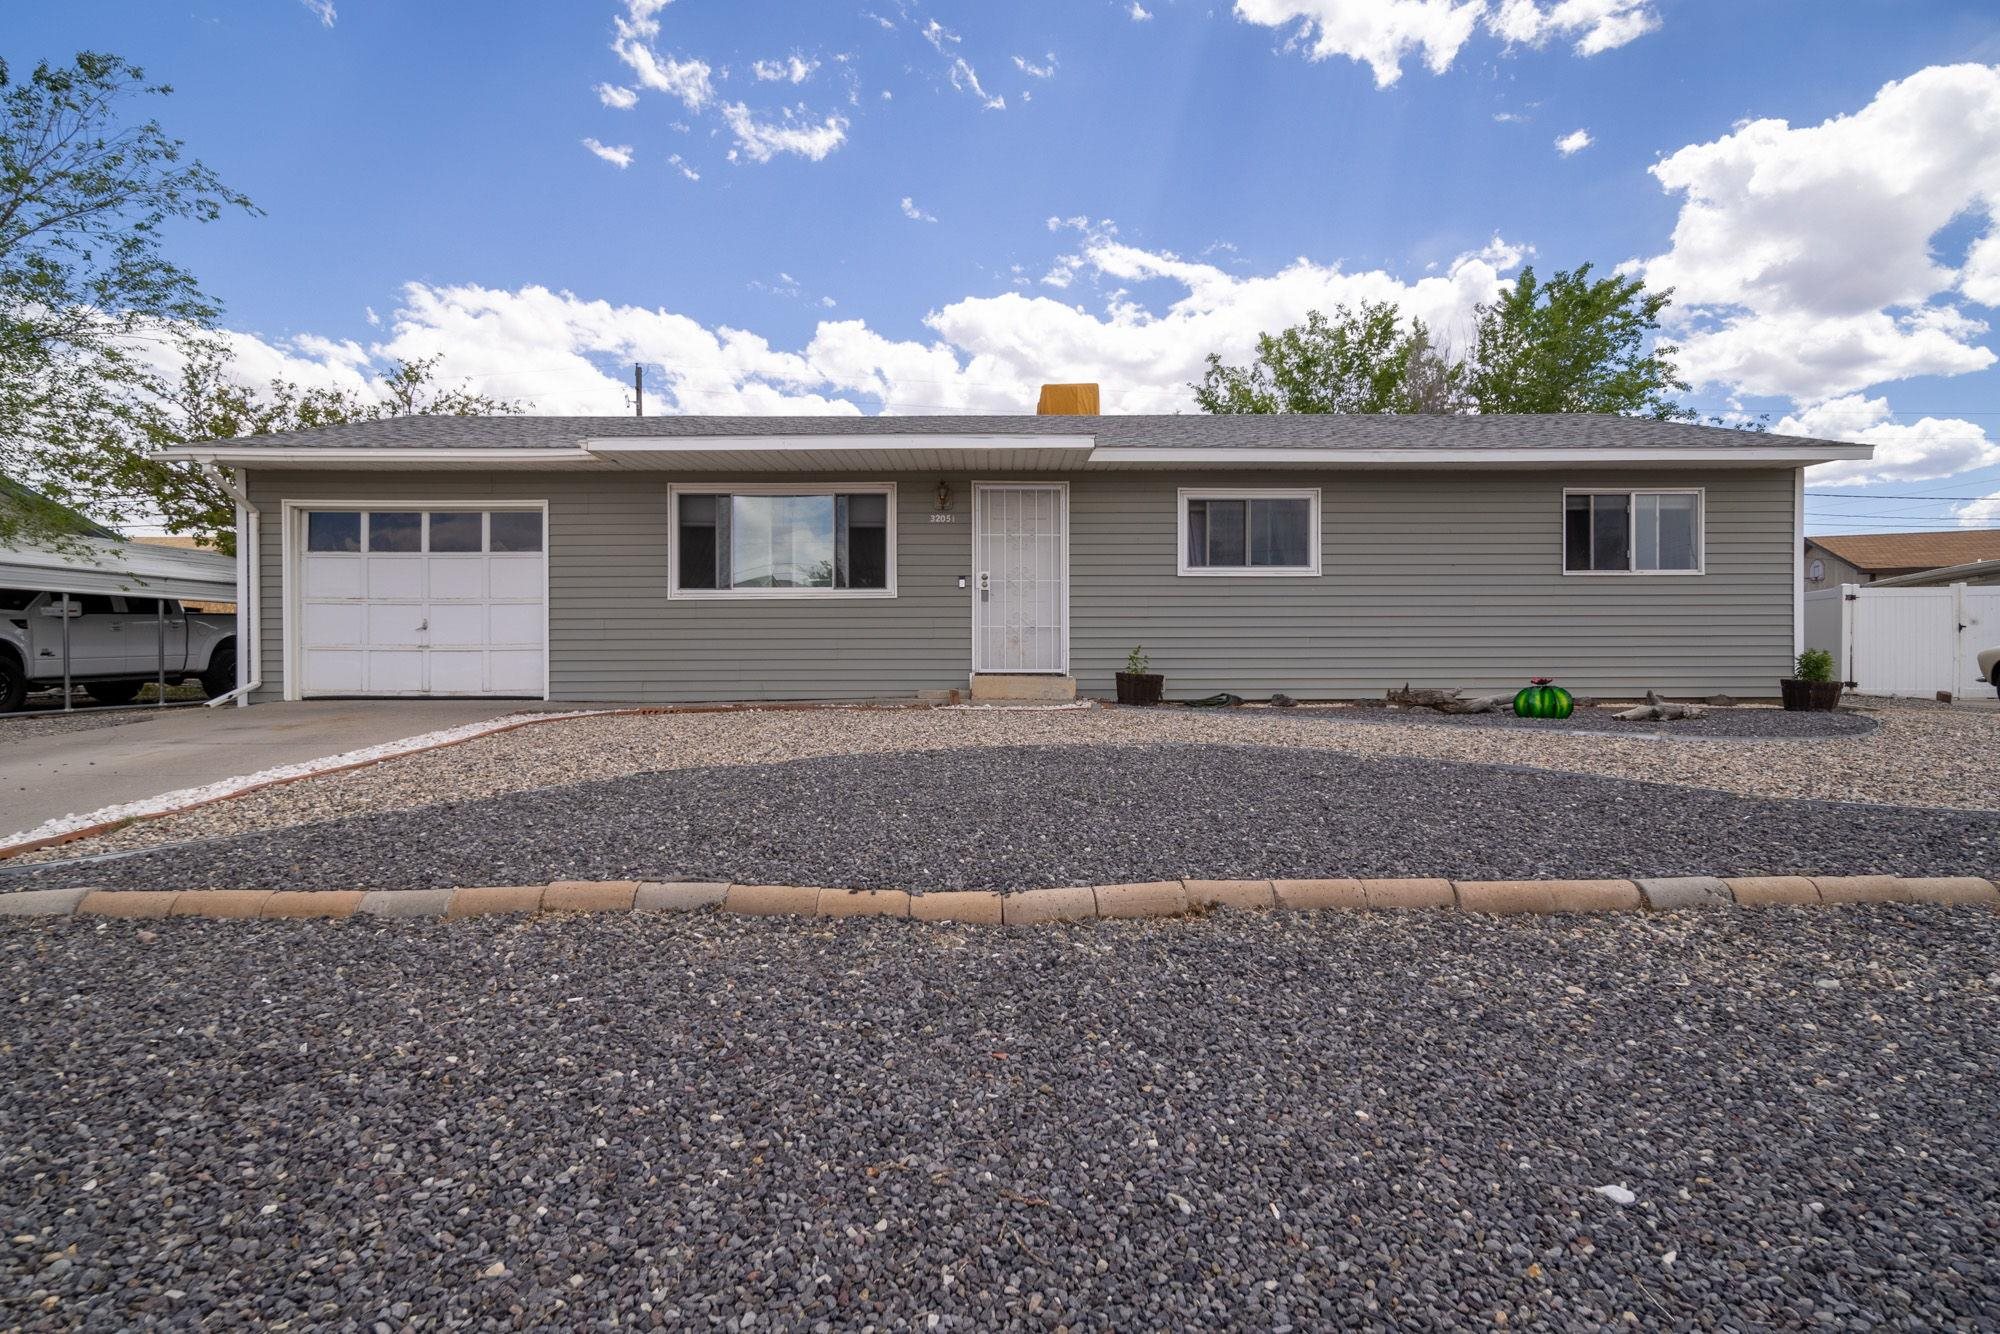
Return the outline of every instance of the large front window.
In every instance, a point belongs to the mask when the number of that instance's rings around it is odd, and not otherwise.
[[[1566,573],[1630,573],[1634,574],[1699,573],[1702,567],[1702,495],[1699,491],[1597,490],[1565,493],[1564,566]]]
[[[893,596],[893,488],[883,485],[864,488],[818,488],[675,490],[673,590],[677,596]]]

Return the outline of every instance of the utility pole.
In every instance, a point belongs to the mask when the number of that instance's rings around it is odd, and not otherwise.
[[[634,369],[635,401],[635,416],[644,417],[644,393],[643,364],[635,364]]]

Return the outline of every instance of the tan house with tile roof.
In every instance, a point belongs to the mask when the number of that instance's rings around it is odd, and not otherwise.
[[[2000,559],[2000,529],[1811,536],[1804,540],[1805,586],[1809,589],[1836,588],[1846,583],[1867,584],[1881,579]]]

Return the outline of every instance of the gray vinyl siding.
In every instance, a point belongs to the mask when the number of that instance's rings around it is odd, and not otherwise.
[[[1083,693],[1107,695],[1129,649],[1142,644],[1175,699],[1229,690],[1254,700],[1279,689],[1301,698],[1371,696],[1398,684],[1503,688],[1546,674],[1579,691],[1771,696],[1792,655],[1794,499],[1790,469],[1591,469],[1543,471],[1079,474],[1070,480],[1071,668]],[[967,685],[972,595],[956,583],[971,571],[971,476],[952,476],[956,522],[931,523],[938,476],[898,475],[898,597],[875,600],[690,601],[667,598],[667,476],[642,473],[269,473],[251,473],[251,494],[265,512],[261,568],[265,689],[260,699],[282,694],[280,501],[548,500],[549,506],[551,697],[576,702],[866,698]],[[1315,486],[1322,490],[1322,574],[1315,578],[1182,578],[1176,561],[1178,487]],[[1566,576],[1561,570],[1564,487],[1705,487],[1706,573],[1693,576]],[[790,480],[884,480],[875,475]]]

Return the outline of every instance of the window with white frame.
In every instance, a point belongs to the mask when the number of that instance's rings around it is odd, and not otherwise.
[[[1319,573],[1320,525],[1320,494],[1318,489],[1185,489],[1179,491],[1180,573],[1184,575],[1315,575]]]
[[[1566,490],[1564,521],[1564,572],[1629,574],[1700,573],[1703,560],[1703,493],[1698,490]]]
[[[696,597],[893,597],[895,560],[894,485],[871,484],[675,487],[672,496],[672,595]]]

